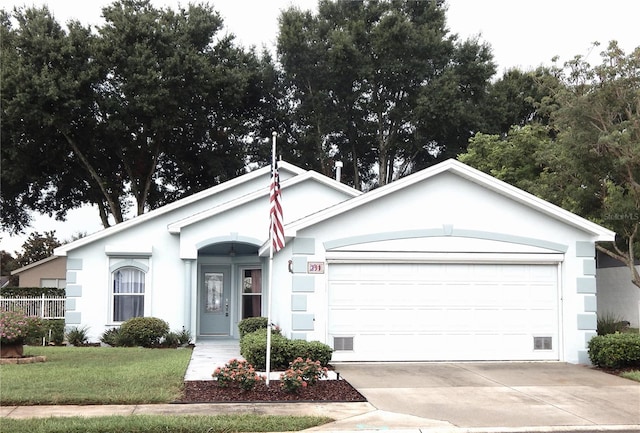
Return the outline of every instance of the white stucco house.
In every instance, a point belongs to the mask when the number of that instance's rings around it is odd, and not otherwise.
[[[596,331],[596,289],[595,242],[612,241],[615,233],[454,160],[449,160],[364,194],[323,175],[281,161],[280,174],[287,246],[274,255],[271,317],[287,337],[321,341],[334,348],[333,361],[502,360],[555,360],[588,364],[586,344]],[[270,168],[265,167],[56,249],[54,254],[67,257],[67,325],[86,325],[94,341],[107,329],[137,315],[160,317],[169,322],[172,329],[187,328],[198,338],[217,336],[238,338],[237,323],[245,317],[267,315],[269,198]]]

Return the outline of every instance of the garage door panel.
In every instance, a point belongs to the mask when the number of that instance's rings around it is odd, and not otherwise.
[[[553,265],[462,264],[329,264],[329,336],[353,337],[353,351],[334,351],[334,360],[517,360],[558,359],[557,341],[558,323],[557,267]],[[553,342],[553,350],[534,350],[534,336],[550,337]]]

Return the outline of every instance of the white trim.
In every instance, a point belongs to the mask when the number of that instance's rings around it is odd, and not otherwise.
[[[564,254],[558,253],[543,254],[527,253],[520,254],[516,253],[476,253],[454,252],[452,253],[440,252],[435,253],[431,252],[401,252],[397,253],[385,252],[361,252],[333,251],[326,253],[326,260],[330,263],[451,263],[495,263],[516,264],[520,263],[535,264],[540,264],[561,263],[564,259]]]
[[[55,256],[66,256],[68,252],[101,239],[142,223],[146,221],[165,214],[179,208],[190,204],[232,188],[236,186],[264,175],[270,173],[270,167],[266,166],[242,175],[235,178],[166,205],[100,231],[59,247],[54,250]],[[281,161],[280,168],[290,172],[295,176],[306,173],[306,171],[292,164]]]
[[[615,232],[600,226],[511,185],[453,159],[449,159],[443,162],[398,180],[350,200],[343,202],[285,226],[285,234],[289,237],[295,237],[298,231],[383,197],[399,190],[435,176],[444,172],[449,172],[457,175],[488,189],[496,192],[545,214],[582,230],[595,236],[595,241],[615,241]]]
[[[148,257],[152,256],[152,252],[153,248],[152,245],[132,245],[128,244],[122,245],[114,245],[107,244],[105,247],[105,254],[110,257]]]
[[[211,217],[217,215],[255,200],[268,196],[270,191],[269,183],[261,189],[202,212],[196,214],[172,223],[168,225],[168,231],[173,234],[178,234],[183,228]],[[324,184],[349,195],[355,197],[363,193],[352,188],[312,171],[308,171],[303,174],[281,181],[281,188],[283,191],[288,188],[308,180],[313,180]]]

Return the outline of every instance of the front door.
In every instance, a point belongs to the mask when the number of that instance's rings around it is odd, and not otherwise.
[[[230,304],[231,300],[230,279],[230,268],[217,266],[203,266],[201,272],[200,278],[199,309],[199,335],[230,335]]]

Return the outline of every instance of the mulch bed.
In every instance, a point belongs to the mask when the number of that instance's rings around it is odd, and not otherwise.
[[[253,390],[245,391],[237,387],[219,387],[217,381],[207,380],[209,381],[185,381],[183,397],[176,403],[249,402],[307,401],[342,402],[365,402],[365,398],[345,380],[322,380],[313,385],[302,389],[296,393],[290,393],[280,389],[280,381],[271,381],[268,388],[265,383],[259,383]]]

